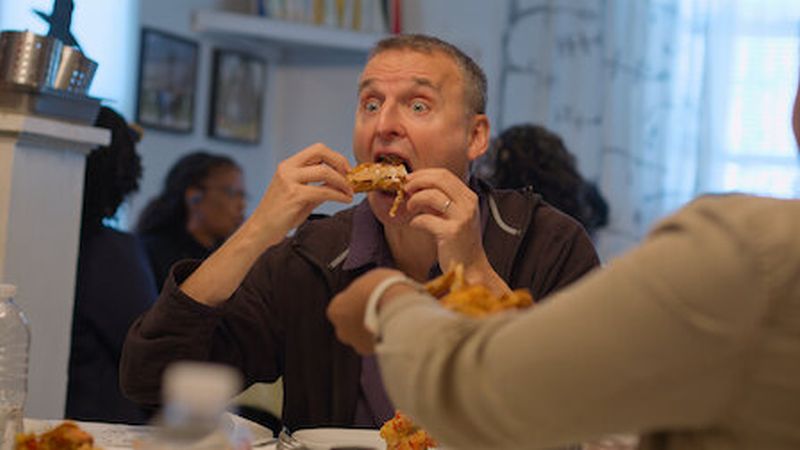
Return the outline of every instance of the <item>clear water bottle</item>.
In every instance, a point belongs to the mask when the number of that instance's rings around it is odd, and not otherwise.
[[[250,447],[249,437],[238,434],[230,415],[226,414],[227,405],[241,387],[241,378],[237,371],[230,367],[206,363],[182,362],[171,365],[165,372],[162,388],[164,399],[164,407],[157,422],[154,435],[142,445],[145,450],[242,450]]]
[[[13,449],[16,434],[22,432],[22,425],[23,409],[27,392],[28,356],[30,341],[30,333],[28,321],[22,311],[13,301],[16,291],[15,286],[7,284],[0,284],[0,449],[4,450]]]

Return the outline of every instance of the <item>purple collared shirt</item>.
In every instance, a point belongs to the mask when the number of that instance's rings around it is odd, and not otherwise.
[[[352,270],[368,267],[384,267],[395,268],[396,265],[383,232],[383,227],[372,211],[366,198],[354,210],[349,250],[342,267],[345,270]],[[355,426],[378,428],[385,422],[393,417],[395,409],[387,395],[381,379],[377,360],[374,355],[362,357],[362,365],[359,396],[354,421]],[[476,180],[472,178],[468,186],[479,195],[479,206],[481,218],[481,234],[485,229],[488,218],[485,195],[481,193]],[[441,271],[437,263],[430,270],[430,278],[440,275]]]

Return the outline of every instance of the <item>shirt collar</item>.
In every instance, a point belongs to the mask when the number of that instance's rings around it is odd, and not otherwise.
[[[355,207],[353,215],[349,251],[342,268],[346,270],[351,270],[370,265],[377,266],[388,266],[393,267],[394,263],[383,233],[383,226],[373,214],[366,197],[362,202]]]

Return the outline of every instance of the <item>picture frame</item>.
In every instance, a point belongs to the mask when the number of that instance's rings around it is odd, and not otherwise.
[[[141,34],[136,116],[137,122],[143,126],[178,133],[191,133],[194,128],[194,113],[196,93],[199,52],[199,43],[186,38],[151,28],[143,27]]]
[[[214,49],[210,112],[208,124],[208,136],[218,139],[249,144],[257,144],[261,141],[262,123],[262,110],[267,84],[267,64],[265,60],[244,52],[222,49]]]

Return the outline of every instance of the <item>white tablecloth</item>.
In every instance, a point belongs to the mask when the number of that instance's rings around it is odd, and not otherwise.
[[[153,428],[148,426],[139,426],[93,422],[76,421],[78,425],[94,437],[96,446],[108,450],[130,450],[134,442],[144,439],[152,432]],[[246,427],[253,440],[253,447],[262,450],[276,450],[276,442],[270,430],[256,423],[235,415],[230,414],[234,427]],[[24,432],[29,433],[40,433],[48,430],[63,422],[62,420],[47,420],[24,418]]]

